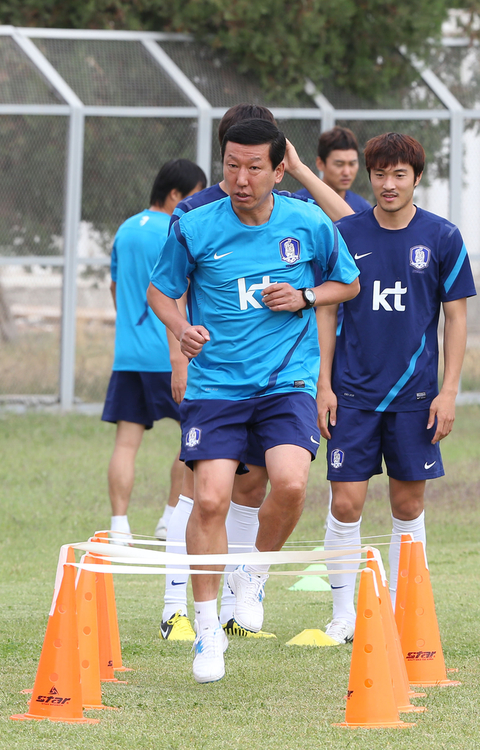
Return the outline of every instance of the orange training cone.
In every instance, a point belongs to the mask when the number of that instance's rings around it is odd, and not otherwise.
[[[72,723],[97,723],[98,720],[84,718],[82,710],[82,696],[81,692],[75,596],[75,569],[70,565],[65,565],[61,584],[53,613],[49,618],[28,713],[11,716],[13,720],[25,720],[29,719],[40,720],[47,719],[54,721]]]
[[[366,568],[361,573],[357,609],[357,615],[351,663],[347,700],[345,722],[336,726],[348,727],[401,728],[413,726],[400,720],[394,694],[380,607],[379,594],[373,570]]]
[[[114,675],[110,630],[105,577],[105,573],[96,573],[97,616],[98,628],[98,639],[100,670],[100,678],[101,682],[125,682],[118,680]],[[94,557],[96,563],[104,564],[101,558]]]
[[[395,699],[399,713],[424,712],[427,708],[410,704],[409,688],[407,674],[394,617],[393,610],[383,563],[379,551],[373,548],[367,550],[367,567],[371,568],[375,573],[380,596],[380,607],[386,642],[387,651]]]
[[[85,709],[99,709],[110,708],[102,704],[101,695],[98,632],[97,617],[96,574],[82,567],[78,578],[76,590],[78,635],[79,645],[82,700]],[[95,557],[86,554],[83,559],[88,564],[95,564]]]
[[[108,572],[104,572],[104,578],[106,591],[107,605],[109,619],[110,639],[112,654],[113,670],[122,672],[133,671],[129,668],[124,666],[122,662],[122,658],[118,624],[113,575]],[[94,540],[101,541],[108,537],[108,532],[95,532]],[[104,565],[110,565],[109,561],[103,560]]]
[[[411,548],[408,581],[401,641],[402,651],[405,659],[409,683],[415,685],[430,686],[428,685],[451,686],[461,685],[460,682],[447,679],[443,654],[429,573],[426,563],[423,543],[421,541],[410,544]]]
[[[411,546],[414,537],[410,534],[401,534],[400,551],[396,593],[395,602],[395,619],[399,636],[401,636],[406,597],[406,592],[408,580],[408,574]]]
[[[74,548],[70,546],[64,545],[61,549],[57,568],[56,577],[50,615],[52,615],[54,611],[56,600],[56,596],[58,593],[63,577],[64,567],[66,563],[76,563]],[[21,690],[21,694],[31,694],[34,690],[31,688]]]

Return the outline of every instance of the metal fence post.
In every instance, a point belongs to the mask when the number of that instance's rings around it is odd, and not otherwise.
[[[60,381],[59,385],[61,410],[68,410],[72,408],[74,399],[76,318],[76,276],[78,232],[81,213],[84,117],[82,102],[28,36],[29,29],[14,29],[13,38],[48,82],[69,105],[70,113],[66,173],[64,211],[64,272],[62,290],[62,315],[60,365]]]
[[[71,410],[74,402],[75,384],[76,319],[77,283],[77,256],[79,225],[81,217],[84,135],[84,115],[82,108],[72,107],[69,124],[67,158],[65,183],[64,226],[64,270],[62,292],[61,355],[60,362],[60,404],[63,411]]]

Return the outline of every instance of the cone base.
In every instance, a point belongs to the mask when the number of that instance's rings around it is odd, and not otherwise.
[[[448,687],[459,686],[462,684],[460,681],[456,681],[446,679],[438,681],[419,681],[409,680],[410,685],[416,685],[424,687]]]
[[[335,723],[331,726],[346,728],[409,728],[415,726],[415,723],[407,723],[400,720],[392,722],[365,722],[351,723],[349,722]]]
[[[339,646],[340,644],[325,633],[319,629],[305,629],[286,643],[286,645],[309,646],[322,647]]]
[[[118,678],[112,677],[114,678],[101,678],[100,681],[102,683],[111,683],[124,684],[128,684],[128,682],[126,681],[116,679]]]
[[[135,671],[131,668],[128,668],[124,666],[116,667],[114,665],[113,669],[117,672],[126,672]]]
[[[79,718],[70,718],[48,717],[41,717],[25,713],[11,716],[10,717],[11,720],[19,720],[17,721],[25,720],[48,721],[66,723],[85,723],[94,724],[99,723],[99,719]]]
[[[408,690],[408,697],[411,698],[419,698],[427,696],[425,692],[417,692],[413,690]]]

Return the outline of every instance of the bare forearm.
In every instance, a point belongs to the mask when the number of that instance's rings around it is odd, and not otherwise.
[[[333,281],[326,281],[319,286],[313,289],[316,296],[316,306],[337,305],[343,302],[347,301],[356,297],[360,290],[360,285],[357,277],[353,282],[349,284]]]
[[[337,221],[343,217],[354,213],[353,211],[339,195],[315,175],[300,159],[293,145],[287,139],[287,145],[284,162],[286,172],[303,185],[313,197],[316,202],[329,217],[333,221]]]
[[[337,221],[345,216],[355,213],[342,198],[311,171],[306,165],[302,164],[297,171],[296,178],[309,192],[317,203],[332,221]]]
[[[451,392],[456,394],[458,390],[462,366],[465,352],[467,331],[466,318],[466,299],[455,301],[455,306],[449,307],[454,303],[446,303],[444,306],[445,315],[444,338],[444,375],[442,388],[442,392]]]
[[[332,368],[336,342],[336,333],[337,323],[338,305],[331,305],[317,308],[316,314],[320,352],[320,372],[318,384],[319,386],[331,387],[331,382]]]
[[[182,334],[190,326],[179,310],[176,300],[170,298],[165,295],[152,284],[150,283],[147,292],[147,300],[150,307],[157,316],[171,332],[177,341],[180,341]]]

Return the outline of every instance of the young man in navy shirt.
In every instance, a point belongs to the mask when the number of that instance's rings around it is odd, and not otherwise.
[[[322,133],[319,139],[316,166],[322,174],[322,181],[335,191],[352,209],[356,213],[366,210],[371,207],[366,199],[350,190],[350,188],[356,177],[359,167],[358,143],[354,134],[350,129],[337,126],[332,129]],[[301,189],[297,194],[302,197],[313,198],[307,189]]]
[[[327,524],[325,550],[360,546],[360,522],[370,477],[382,473],[382,456],[387,468],[393,528],[389,557],[391,596],[395,596],[401,533],[408,533],[425,543],[424,496],[426,480],[444,475],[439,443],[451,431],[455,415],[455,403],[466,343],[466,298],[476,294],[467,253],[459,230],[447,220],[418,208],[413,201],[414,190],[423,175],[425,156],[422,146],[411,136],[389,133],[372,138],[365,147],[365,158],[376,203],[373,209],[340,220],[337,224],[360,271],[361,294],[344,304],[344,318],[340,334],[336,337],[336,306],[320,308],[317,312],[322,356],[317,398],[321,434],[328,439],[327,462],[333,497]],[[355,624],[354,594],[355,572],[332,575],[333,618],[325,631],[339,643],[352,641]],[[440,307],[445,312],[443,385],[438,391],[438,345],[437,332]],[[356,567],[346,557],[343,570]],[[342,570],[342,563],[330,568]]]

